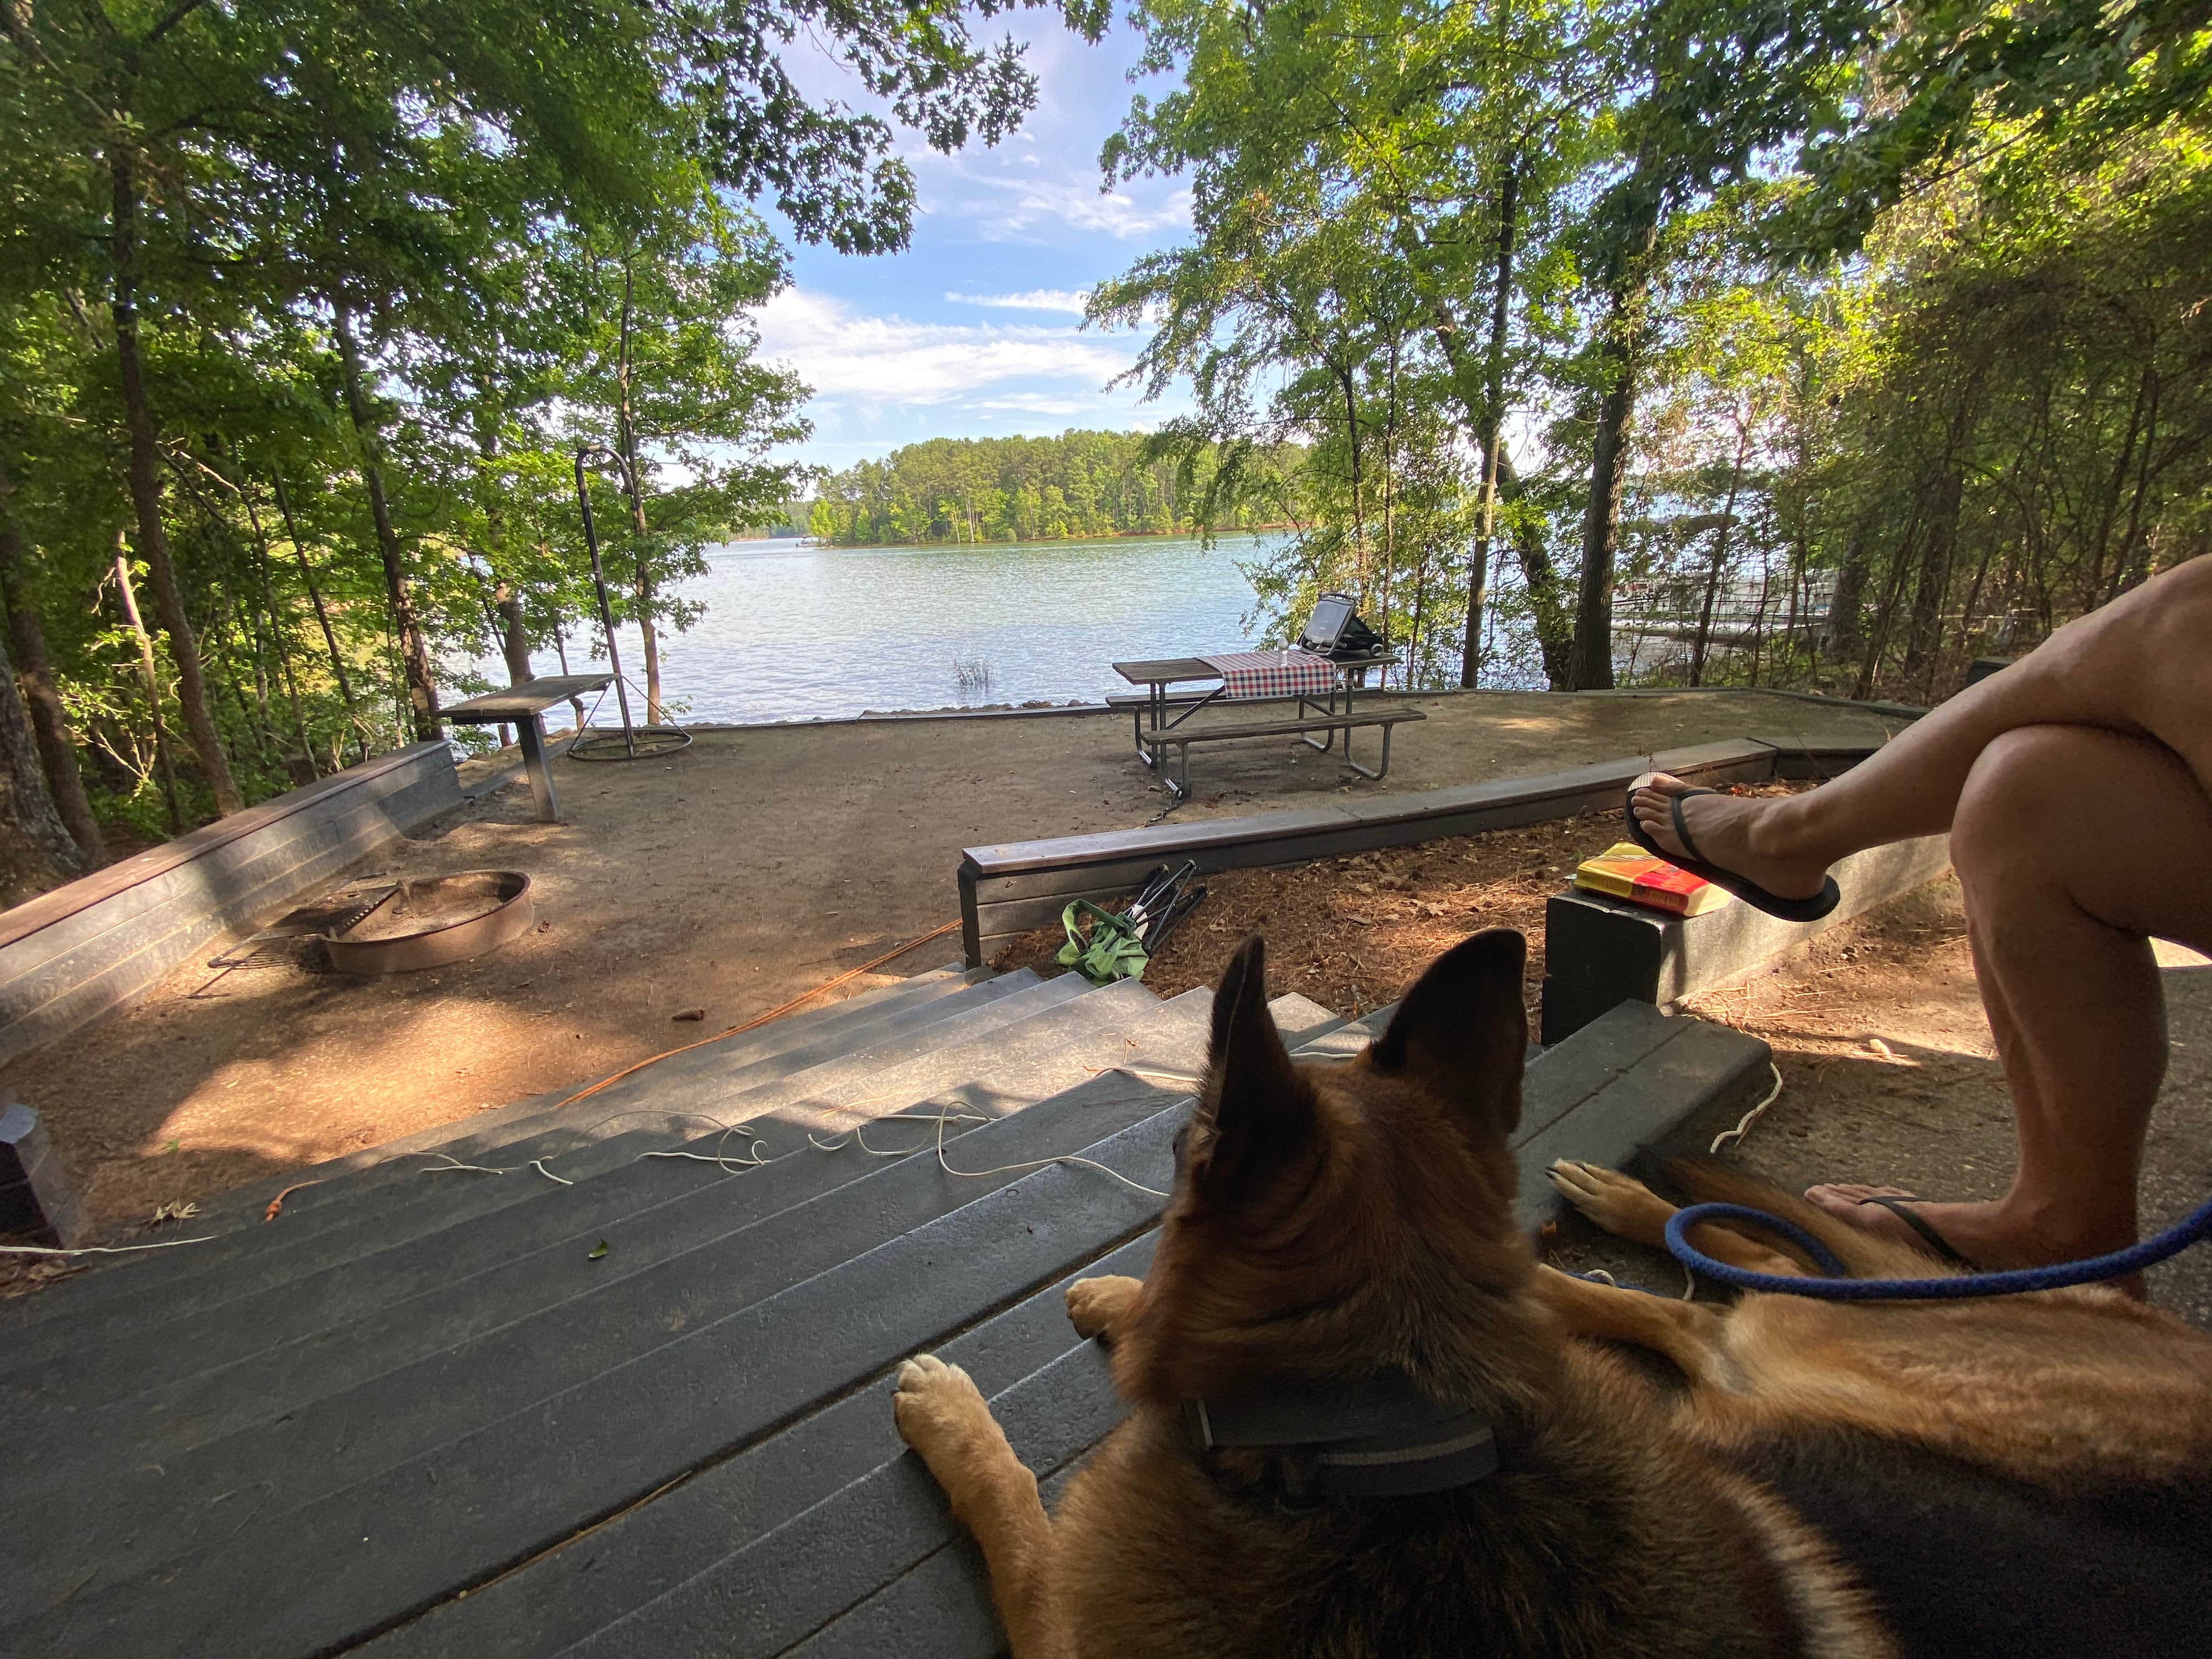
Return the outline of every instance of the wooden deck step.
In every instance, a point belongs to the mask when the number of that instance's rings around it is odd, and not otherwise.
[[[24,1656],[76,1650],[270,1654],[325,1651],[374,1632],[401,1613],[466,1588],[732,1451],[882,1368],[884,1355],[933,1341],[1069,1270],[1143,1226],[1158,1201],[1096,1171],[1060,1165],[965,1180],[915,1157],[788,1214],[786,1225],[660,1276],[670,1283],[585,1291],[543,1331],[544,1346],[511,1340],[443,1377],[384,1378],[347,1411],[302,1414],[181,1470],[20,1506],[9,1520],[8,1648]],[[1085,1085],[1065,1123],[1040,1107],[976,1130],[962,1146],[982,1168],[1075,1150],[1146,1185],[1166,1184],[1182,1097],[1118,1073]],[[227,1537],[220,1507],[246,1490],[261,1502]],[[423,1384],[470,1408],[459,1433]],[[1086,1141],[1083,1130],[1116,1121],[1128,1126]],[[823,1203],[843,1211],[844,1223],[830,1226]]]
[[[125,1345],[104,1345],[64,1356],[34,1376],[10,1377],[3,1399],[12,1422],[40,1431],[22,1458],[21,1490],[87,1479],[118,1459],[170,1462],[199,1447],[492,1331],[508,1330],[578,1294],[579,1285],[621,1280],[730,1241],[770,1218],[882,1169],[887,1161],[851,1144],[830,1155],[795,1130],[781,1135],[782,1155],[762,1169],[732,1175],[697,1164],[654,1158],[567,1190],[547,1188],[532,1203],[330,1271],[204,1310]],[[918,1091],[964,1107],[974,1092],[994,1117],[1018,1111],[1117,1063],[1140,1028],[1188,1039],[1188,1007],[1165,1010],[1138,985],[1127,984],[1042,1008],[1025,1020],[894,1069],[899,1104]],[[876,1148],[934,1148],[933,1119],[880,1128]],[[616,1269],[578,1267],[601,1242]],[[623,1208],[605,1202],[601,1186],[612,1188]]]
[[[989,970],[964,970],[951,963],[815,1008],[805,1009],[693,1051],[708,1063],[726,1071],[780,1055],[840,1031],[849,1031],[903,1008],[957,994],[974,985],[993,982]],[[209,1218],[251,1213],[255,1221],[272,1195],[298,1181],[351,1174],[414,1152],[454,1146],[459,1142],[514,1139],[507,1127],[538,1115],[593,1079],[583,1079],[570,1085],[377,1145],[362,1151],[253,1183],[220,1195],[203,1207]],[[682,1027],[671,1024],[672,1042],[682,1042]],[[303,1193],[298,1206],[301,1213],[314,1206]],[[665,1067],[689,1057],[679,1056],[659,1063]]]
[[[562,1178],[576,1182],[633,1162],[646,1152],[718,1143],[721,1133],[677,1115],[695,1109],[723,1114],[733,1097],[746,1101],[737,1111],[766,1111],[796,1090],[823,1080],[836,1065],[864,1072],[908,1054],[901,1045],[918,1031],[953,1035],[952,1020],[966,1019],[966,1031],[1036,1010],[1004,1005],[1027,994],[1050,1006],[1071,994],[1068,988],[1049,988],[1030,975],[1009,975],[1007,990],[969,1001],[967,990],[905,1008],[780,1054],[735,1066],[709,1106],[697,1103],[705,1085],[696,1072],[681,1096],[650,1070],[626,1082],[660,1091],[672,1109],[647,1116],[631,1131],[581,1145],[574,1133],[554,1132],[498,1150],[471,1148],[515,1172],[501,1177],[457,1172],[427,1174],[435,1158],[397,1159],[344,1175],[322,1208],[295,1216],[289,1203],[277,1224],[249,1223],[210,1243],[178,1250],[146,1275],[95,1275],[55,1289],[78,1292],[14,1331],[0,1330],[0,1383],[76,1347],[143,1332],[252,1291],[284,1284],[497,1210],[541,1200],[569,1190],[526,1166],[531,1157],[558,1157]]]

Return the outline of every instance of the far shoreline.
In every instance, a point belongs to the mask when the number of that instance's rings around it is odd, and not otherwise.
[[[1060,544],[1074,545],[1137,539],[1204,539],[1209,532],[1196,529],[1150,532],[1138,531],[1012,540],[958,541],[843,542],[807,535],[793,537],[770,536],[724,539],[718,546],[748,546],[773,542],[845,550],[950,550],[1036,547]],[[1217,540],[1233,536],[1298,531],[1304,526],[1290,522],[1235,527],[1210,532]]]

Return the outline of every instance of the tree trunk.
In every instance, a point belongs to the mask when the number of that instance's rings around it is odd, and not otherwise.
[[[1627,428],[1634,398],[1632,356],[1626,335],[1628,301],[1625,294],[1616,294],[1604,356],[1609,368],[1608,386],[1601,399],[1594,443],[1588,501],[1584,517],[1571,684],[1577,690],[1611,689],[1614,684],[1612,658],[1612,589],[1618,545],[1620,498],[1627,460]]]
[[[276,501],[298,562],[327,651],[349,722],[354,731],[358,758],[364,762],[368,757],[365,726],[357,710],[354,691],[328,614],[291,508],[280,473],[271,473]]]
[[[161,516],[157,442],[145,395],[136,313],[137,187],[128,155],[118,148],[109,154],[112,194],[111,248],[114,287],[112,306],[119,380],[128,436],[128,483],[138,532],[137,550],[147,564],[156,614],[168,639],[179,676],[178,694],[192,745],[221,816],[244,807],[209,706],[200,654],[185,611]]]
[[[88,868],[85,855],[62,820],[47,784],[31,720],[19,693],[4,645],[0,645],[0,906],[11,906],[66,882]]]
[[[118,550],[115,566],[119,599],[126,619],[138,647],[143,677],[149,703],[149,716],[158,775],[162,787],[172,835],[181,834],[185,827],[173,760],[161,707],[160,676],[152,639],[143,622],[133,587],[127,554]]]
[[[494,609],[500,623],[500,634],[502,655],[513,684],[520,684],[535,678],[520,598],[514,589],[495,574]]]
[[[49,791],[62,821],[90,868],[107,862],[102,832],[93,814],[45,641],[40,615],[21,583],[22,543],[4,503],[13,487],[4,473],[0,473],[0,605],[4,605],[15,657],[15,678],[27,713]]]
[[[1855,528],[1840,566],[1827,617],[1826,649],[1838,659],[1848,660],[1856,657],[1863,645],[1863,611],[1869,570],[1867,532],[1863,525]]]
[[[1483,452],[1479,534],[1470,561],[1461,684],[1471,690],[1479,684],[1483,626],[1495,529],[1504,410],[1504,377],[1516,222],[1517,180],[1514,165],[1508,161],[1500,183],[1498,246],[1487,356],[1486,398],[1480,441]]]
[[[617,434],[624,466],[624,483],[631,509],[633,532],[637,545],[635,587],[646,682],[647,725],[663,725],[659,653],[652,614],[655,587],[647,540],[648,527],[643,501],[635,430],[632,416],[630,353],[634,311],[634,276],[631,255],[625,254],[624,285],[618,337],[617,383]]]
[[[381,441],[368,404],[359,353],[348,307],[334,303],[334,331],[340,346],[349,410],[362,447],[362,464],[382,560],[389,605],[398,640],[409,713],[416,741],[433,741],[443,735],[427,650],[415,609],[399,543],[393,527],[381,471]]]
[[[1748,451],[1751,426],[1747,419],[1740,432],[1740,440],[1724,500],[1723,510],[1712,557],[1692,657],[1690,684],[1692,687],[1701,686],[1707,657],[1712,620],[1733,525],[1734,510]]]
[[[554,623],[554,638],[558,662],[563,677],[570,677],[571,672],[565,647],[565,634],[556,613]],[[580,698],[572,696],[568,699],[573,713],[574,735],[580,736],[584,732],[586,713]]]
[[[1955,459],[1947,458],[1936,483],[1936,501],[1929,519],[1929,532],[1923,542],[1910,611],[1902,673],[1905,680],[1925,698],[1930,688],[1942,636],[1942,609],[1948,590],[1955,548],[1964,479],[1964,466]]]
[[[258,569],[264,611],[273,641],[291,711],[295,734],[311,772],[317,772],[312,741],[307,731],[283,621],[278,615],[274,595],[268,536],[250,490],[250,477],[238,484],[238,493],[246,507],[257,547]]]

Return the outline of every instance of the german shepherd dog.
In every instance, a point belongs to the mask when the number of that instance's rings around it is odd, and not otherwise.
[[[966,1374],[925,1355],[904,1364],[894,1395],[897,1423],[981,1545],[1015,1659],[1161,1656],[2156,1656],[2212,1654],[2212,1341],[2174,1317],[2100,1287],[1967,1302],[1845,1304],[1757,1293],[1717,1307],[1592,1283],[1537,1265],[1512,1216],[1524,1041],[1521,936],[1497,929],[1464,940],[1425,971],[1382,1037],[1350,1062],[1292,1062],[1267,1014],[1261,941],[1248,942],[1224,973],[1214,1003],[1209,1061],[1148,1276],[1082,1279],[1066,1296],[1076,1330],[1105,1339],[1130,1417],[1091,1455],[1052,1517]],[[1464,1410],[1495,1432],[1495,1468],[1482,1478],[1409,1496],[1330,1495],[1297,1449],[1201,1443],[1189,1431],[1189,1402],[1243,1401],[1392,1370],[1441,1410]],[[1750,1204],[1796,1222],[1861,1276],[1925,1276],[1942,1270],[1919,1251],[1834,1222],[1808,1205],[1708,1164],[1685,1172],[1696,1195]],[[1587,1216],[1625,1237],[1656,1244],[1674,1207],[1623,1175],[1561,1164],[1550,1178]],[[1811,1269],[1749,1234],[1709,1225],[1696,1242],[1719,1259],[1775,1273]]]

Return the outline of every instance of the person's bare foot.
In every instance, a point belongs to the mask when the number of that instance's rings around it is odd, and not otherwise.
[[[2134,1240],[2064,1243],[2029,1231],[1999,1203],[1989,1201],[1923,1201],[1901,1188],[1857,1183],[1823,1183],[1806,1189],[1805,1199],[1836,1218],[1858,1228],[1926,1250],[1928,1244],[1898,1212],[1874,1199],[1911,1200],[1911,1211],[1978,1271],[1992,1272],[2064,1263],[2124,1249]],[[2144,1294],[2140,1274],[2112,1282],[2113,1287],[2140,1297]]]
[[[1689,858],[1746,878],[1782,898],[1809,898],[1821,890],[1826,870],[1825,862],[1799,852],[1773,810],[1784,803],[1780,799],[1734,797],[1722,793],[1698,794],[1682,803],[1683,818],[1697,850],[1684,848],[1674,828],[1672,811],[1675,798],[1697,787],[1667,774],[1654,772],[1636,780],[1629,802],[1637,823],[1668,855]]]

